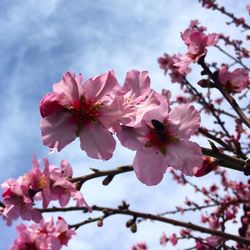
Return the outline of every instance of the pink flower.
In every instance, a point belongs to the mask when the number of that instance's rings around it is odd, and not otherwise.
[[[188,140],[198,130],[200,123],[200,116],[197,110],[192,105],[182,105],[173,109],[169,113],[168,109],[168,105],[164,104],[158,108],[151,110],[144,114],[142,122],[135,127],[122,126],[122,131],[117,134],[117,135],[122,145],[132,150],[137,150],[133,163],[133,166],[138,179],[147,185],[156,185],[161,181],[168,166],[181,170],[184,174],[192,176],[198,167],[199,169],[202,164],[202,157],[201,150],[198,144],[197,144]]]
[[[49,203],[51,199],[50,186],[50,180],[49,167],[48,163],[46,159],[44,159],[44,169],[42,172],[39,167],[39,163],[35,157],[33,159],[33,166],[32,170],[25,176],[30,179],[30,189],[34,195],[34,198],[37,199],[41,200],[42,198],[43,204],[43,208],[47,208]],[[41,198],[38,197],[41,196]]]
[[[233,220],[231,219],[235,218],[235,213],[234,213],[228,209],[225,211],[225,214],[226,220]]]
[[[230,72],[226,66],[222,66],[219,71],[218,77],[221,84],[225,85],[224,86],[229,92],[234,93],[239,93],[247,87],[249,83],[248,75],[248,71],[244,69],[235,69],[234,71]]]
[[[199,20],[195,19],[197,20],[192,20],[190,21],[189,28],[198,30],[202,32],[206,31],[208,29],[204,26],[200,26],[200,24]]]
[[[75,235],[75,231],[71,229],[69,229],[69,227],[65,220],[61,217],[58,217],[58,219],[55,226],[55,235],[58,240],[59,240],[61,245],[66,245],[67,247],[68,241],[73,237],[71,236]]]
[[[164,234],[163,232],[160,238],[160,245],[165,246],[166,246],[166,245],[169,240],[166,236],[165,232]]]
[[[199,170],[198,168],[197,171],[194,175],[194,176],[199,177],[201,177],[208,174],[212,171],[216,170],[218,166],[214,163],[213,158],[209,157],[205,156],[207,157],[203,157],[203,161],[202,166]]]
[[[147,71],[140,72],[136,70],[132,70],[127,73],[124,85],[122,88],[121,93],[122,94],[127,107],[129,107],[130,111],[128,109],[127,117],[129,122],[122,124],[129,126],[135,126],[140,123],[144,114],[150,110],[157,108],[163,101],[167,106],[168,101],[167,99],[150,88],[150,79]],[[118,132],[118,129],[115,130]]]
[[[46,250],[47,244],[46,246],[46,241],[38,241],[37,238],[36,234],[34,234],[29,231],[28,230],[27,226],[23,224],[21,224],[16,227],[17,232],[19,233],[18,238],[15,239],[14,243],[10,248],[10,250],[18,250],[22,249],[26,250],[30,249],[39,250]],[[41,243],[43,244],[40,244]]]
[[[65,221],[59,216],[55,225],[52,218],[46,221],[42,220],[39,224],[33,224],[28,227],[23,224],[18,225],[16,229],[19,234],[10,250],[21,250],[19,249],[28,250],[30,249],[35,250],[58,250],[62,248],[62,246],[67,245],[68,242],[72,237],[76,233],[71,229],[70,229]]]
[[[181,57],[179,62],[175,63],[175,66],[179,68],[179,72],[182,73],[186,71],[188,67],[188,65],[192,62],[198,62],[198,61],[202,56],[206,55],[207,51],[206,47],[215,45],[217,42],[217,38],[218,38],[217,34],[213,33],[208,35],[206,35],[201,31],[198,30],[194,28],[187,28],[182,34],[181,32],[181,37],[187,46],[188,50],[187,54]]]
[[[80,207],[85,206],[90,209],[83,197],[81,193],[77,190],[75,184],[69,181],[69,178],[71,178],[73,173],[72,169],[69,163],[65,160],[61,161],[61,168],[58,168],[53,166],[49,166],[50,176],[50,186],[51,200],[58,200],[61,207],[65,207],[68,203],[70,199],[70,198],[74,198],[77,202],[77,206]],[[47,160],[46,158],[47,164],[49,164]]]
[[[206,243],[211,247],[216,248],[216,249],[223,244],[223,238],[221,238],[217,236],[211,236],[206,239]]]
[[[148,248],[145,242],[140,242],[142,243],[138,243],[132,246],[131,250],[147,250]]]
[[[33,208],[33,197],[32,192],[29,188],[30,184],[25,176],[23,177],[19,177],[17,180],[13,179],[9,179],[0,186],[3,188],[2,199],[3,197],[3,204],[5,205],[4,209],[1,214],[7,225],[11,225],[13,220],[17,219],[19,216],[25,220],[32,220],[38,223],[42,219],[42,215],[37,209]]]
[[[215,45],[217,42],[217,34],[213,33],[208,35],[206,35],[202,32],[194,29],[188,28],[182,34],[181,32],[181,36],[188,48],[188,55],[194,60],[192,61],[197,61],[202,55],[206,54],[206,47]]]
[[[242,17],[241,17],[235,20],[236,27],[237,26],[241,25],[245,23],[245,19]]]
[[[42,116],[41,125],[42,140],[44,145],[46,145],[52,150],[62,150],[68,144],[73,141],[76,137],[80,137],[81,149],[85,151],[89,157],[106,160],[110,159],[115,148],[115,141],[109,129],[116,123],[120,122],[127,111],[123,104],[123,100],[122,96],[118,95],[119,86],[113,72],[111,71],[95,78],[91,78],[84,82],[81,75],[77,76],[68,72],[64,75],[62,80],[58,83],[53,85],[53,93],[49,93],[41,100],[40,107],[40,111]]]
[[[175,233],[173,233],[169,238],[169,239],[173,246],[174,246],[178,243],[178,239]]]
[[[183,66],[181,71],[180,72],[179,67],[175,66],[176,64],[181,63],[182,63],[183,56],[181,55],[180,54],[171,56],[165,53],[163,57],[158,58],[158,63],[160,64],[160,68],[163,69],[165,74],[169,71],[170,71],[169,75],[171,79],[171,82],[175,83],[175,82],[179,83],[183,83],[183,81],[187,74],[190,73],[191,69],[189,68],[189,64]]]
[[[196,242],[195,249],[200,250],[204,250],[206,246],[201,242],[197,240]]]
[[[180,234],[182,237],[188,237],[186,236],[190,235],[190,230],[188,229],[181,229]]]
[[[11,225],[12,221],[20,217],[25,220],[32,220],[36,222],[41,222],[42,216],[38,209],[33,207],[36,200],[42,200],[43,208],[47,208],[51,200],[58,200],[60,205],[63,207],[67,205],[70,199],[73,198],[76,202],[78,207],[82,207],[85,206],[90,212],[91,209],[86,202],[74,183],[70,182],[69,178],[71,178],[73,173],[70,164],[65,160],[61,162],[61,168],[50,165],[47,159],[44,159],[44,167],[43,171],[40,170],[38,161],[34,157],[33,162],[33,167],[31,171],[15,180],[16,179],[9,179],[2,184],[3,191],[2,195],[4,208],[1,208],[1,214],[7,225]]]

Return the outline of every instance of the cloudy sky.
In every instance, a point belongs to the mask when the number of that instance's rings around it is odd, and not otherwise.
[[[0,115],[0,154],[1,170],[0,183],[11,177],[17,177],[30,170],[32,156],[35,155],[39,158],[48,157],[53,164],[59,164],[62,159],[66,159],[70,161],[74,169],[75,175],[81,175],[88,172],[88,167],[111,168],[132,162],[133,153],[123,149],[118,145],[113,158],[106,162],[88,159],[78,146],[80,142],[76,141],[59,153],[48,156],[48,149],[41,144],[39,124],[39,102],[44,94],[51,91],[52,84],[59,81],[65,71],[82,72],[85,78],[91,77],[105,72],[111,69],[115,70],[117,77],[122,84],[127,71],[133,69],[148,70],[152,81],[152,87],[158,90],[165,88],[172,89],[174,95],[178,93],[178,88],[172,85],[157,65],[157,58],[166,51],[170,53],[184,52],[185,48],[178,35],[187,27],[191,19],[198,19],[204,24],[208,26],[211,32],[232,32],[224,24],[225,18],[216,13],[201,8],[197,0],[159,0],[155,1],[147,0],[136,1],[132,0],[74,0],[70,1],[64,0],[10,0],[0,0],[0,75],[1,83],[0,100],[1,104]],[[170,176],[166,176],[160,185],[149,188],[138,182],[134,174],[130,173],[116,178],[108,187],[102,187],[100,181],[93,181],[86,184],[83,188],[84,195],[89,204],[98,204],[108,206],[116,206],[124,199],[131,204],[132,209],[148,212],[160,212],[173,207],[185,196],[185,191],[173,185]],[[162,249],[158,243],[162,230],[171,233],[172,227],[149,222],[144,223],[140,226],[137,234],[132,234],[125,227],[126,217],[115,217],[105,221],[104,228],[98,228],[94,225],[89,225],[78,230],[77,235],[69,245],[68,249],[88,250],[129,249],[132,244],[138,241],[147,240],[150,249]],[[7,249],[15,237],[15,225],[9,229],[0,221],[0,249]],[[235,0],[219,2],[229,2],[228,9],[232,10],[240,16],[244,15],[249,20],[245,8],[248,1],[242,0],[236,7]],[[82,216],[78,214],[68,217],[72,221],[77,221]],[[211,54],[212,58],[223,58],[215,54]]]

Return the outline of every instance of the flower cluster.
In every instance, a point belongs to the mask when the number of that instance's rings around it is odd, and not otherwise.
[[[190,27],[184,31],[181,35],[182,40],[184,41],[188,49],[186,55],[182,56],[180,61],[176,63],[175,62],[175,66],[179,68],[179,72],[182,74],[186,72],[187,72],[189,64],[193,62],[198,62],[198,61],[201,57],[206,55],[207,51],[206,47],[216,45],[218,36],[214,33],[206,35],[204,32],[196,28],[192,28]]]
[[[60,168],[50,165],[47,159],[44,159],[44,167],[43,171],[40,170],[38,161],[34,158],[33,161],[33,167],[31,171],[22,176],[17,179],[8,179],[1,185],[3,190],[2,196],[4,208],[0,212],[7,225],[11,225],[12,221],[20,217],[24,220],[32,220],[38,223],[42,220],[42,216],[39,210],[34,207],[34,201],[42,201],[43,208],[47,208],[51,200],[58,200],[62,207],[66,206],[71,198],[75,199],[77,207],[88,206],[80,192],[76,188],[75,184],[74,184],[68,180],[72,177],[72,169],[68,161],[62,160]]]
[[[128,72],[123,88],[119,85],[112,71],[87,80],[83,82],[81,75],[77,76],[69,72],[64,75],[62,80],[53,86],[53,93],[50,93],[43,97],[40,104],[40,110],[42,118],[41,123],[42,140],[44,144],[48,146],[53,150],[57,149],[59,151],[79,136],[81,144],[81,149],[85,151],[90,158],[101,159],[107,160],[111,158],[116,144],[112,134],[120,129],[120,124],[135,124],[140,122],[141,116],[149,109],[160,104],[159,98],[156,92],[150,89],[150,81],[147,72],[141,72],[133,70]]]
[[[69,228],[65,221],[62,217],[58,217],[58,218],[55,224],[53,218],[46,220],[41,220],[39,224],[33,224],[28,227],[23,224],[17,225],[17,231],[19,234],[15,240],[13,246],[10,247],[10,250],[30,249],[35,250],[60,250],[63,246],[67,246],[68,241],[75,235],[75,231]]]
[[[229,221],[234,224],[239,223],[239,219],[237,215],[242,205],[243,205],[243,214],[241,218],[241,226],[239,229],[240,236],[245,237],[249,237],[249,226],[250,194],[250,181],[245,182],[229,180],[225,171],[218,168],[214,173],[219,176],[221,180],[221,189],[213,183],[206,187],[200,187],[196,185],[183,175],[179,174],[172,170],[173,178],[178,184],[190,186],[194,191],[196,193],[202,194],[203,199],[191,200],[187,196],[185,203],[182,207],[179,206],[175,211],[169,212],[173,214],[179,213],[182,214],[192,211],[201,211],[200,218],[202,224],[206,224],[209,228],[215,231],[220,231],[224,229]],[[194,231],[187,229],[181,229],[179,233],[172,233],[169,237],[163,232],[160,238],[160,244],[165,247],[170,241],[173,245],[177,245],[180,240],[187,239],[193,239],[195,243],[194,249],[200,250],[205,249],[220,249],[225,244],[226,240],[221,237],[214,235],[206,237],[197,237]],[[211,160],[205,157],[203,165],[210,169],[209,165],[214,168],[217,166]],[[243,245],[237,243],[237,249],[246,249]]]
[[[169,75],[172,83],[183,83],[183,80],[186,76],[192,70],[188,67],[186,67],[180,74],[179,69],[175,64],[178,64],[182,59],[182,55],[179,54],[177,55],[170,56],[169,54],[165,53],[164,54],[162,57],[158,58],[158,62],[160,66],[161,69],[163,69],[165,74],[169,71],[170,71]]]
[[[40,109],[42,117],[41,126],[43,143],[51,148],[60,150],[78,136],[81,143],[81,149],[85,151],[87,155],[93,158],[108,160],[112,155],[115,148],[115,140],[112,135],[116,134],[122,145],[137,152],[133,165],[138,179],[148,185],[156,185],[162,180],[164,172],[170,166],[180,170],[186,175],[194,175],[196,169],[200,168],[202,164],[201,148],[197,144],[188,140],[198,130],[200,123],[200,116],[193,106],[185,104],[175,108],[171,111],[169,105],[169,95],[161,95],[150,88],[150,79],[147,72],[133,70],[128,72],[123,87],[119,85],[112,71],[94,78],[89,79],[83,82],[81,75],[77,76],[67,72],[61,81],[53,86],[54,93],[50,93],[43,98],[40,105]]]
[[[219,69],[218,78],[221,84],[223,84],[223,85],[228,92],[235,93],[239,93],[247,87],[249,83],[249,77],[248,72],[246,69],[242,69],[238,68],[234,70],[231,72],[229,71],[227,66],[224,65]]]

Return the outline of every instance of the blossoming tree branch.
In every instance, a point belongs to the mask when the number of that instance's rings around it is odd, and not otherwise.
[[[108,217],[119,215],[128,216],[126,225],[134,234],[146,219],[181,227],[181,232],[158,236],[163,247],[170,241],[173,246],[186,239],[193,241],[193,249],[250,249],[250,182],[234,181],[228,178],[226,169],[233,169],[245,176],[250,175],[249,142],[250,114],[249,93],[249,68],[247,64],[250,54],[245,44],[250,38],[249,32],[250,27],[242,17],[237,17],[212,0],[200,1],[205,8],[219,12],[229,19],[228,26],[239,29],[245,34],[245,40],[236,40],[224,34],[210,33],[196,20],[192,20],[188,28],[181,32],[180,40],[186,48],[186,53],[172,55],[165,53],[158,60],[161,69],[169,76],[172,83],[179,83],[182,94],[174,98],[170,91],[164,88],[160,94],[152,89],[148,71],[129,70],[123,84],[117,81],[114,70],[89,79],[83,79],[83,75],[66,72],[58,83],[53,84],[51,92],[45,95],[40,102],[41,123],[40,123],[42,142],[51,152],[60,151],[74,140],[79,140],[81,150],[90,158],[108,160],[114,157],[117,140],[124,147],[135,152],[135,156],[131,165],[121,166],[111,169],[93,169],[91,174],[80,176],[73,176],[74,167],[66,159],[62,160],[60,166],[53,166],[46,157],[41,161],[33,157],[31,170],[16,179],[10,178],[1,185],[3,191],[0,206],[0,214],[7,226],[11,226],[12,222],[18,218],[32,223],[17,225],[17,237],[10,250],[35,250],[60,249],[68,243],[82,226],[95,222],[100,228]],[[189,188],[203,197],[199,203],[188,198],[178,207],[156,214],[130,209],[128,201],[123,201],[115,207],[109,207],[90,204],[85,200],[81,190],[85,183],[94,179],[101,179],[104,185],[109,185],[116,176],[133,171],[139,181],[148,186],[157,185],[163,180],[165,174],[172,175],[177,184]],[[200,213],[202,225],[198,225],[191,222],[172,219],[171,215],[190,212]],[[194,178],[200,178],[210,173],[220,178],[220,183],[202,187],[193,183]],[[227,63],[210,62],[206,59],[211,47],[228,57]],[[64,212],[82,211],[83,215],[76,224],[71,224],[62,217]],[[191,64],[195,64],[195,74],[201,78],[198,82],[190,82]],[[233,234],[227,230],[228,223],[238,223],[239,234]],[[146,242],[140,242],[131,247],[134,250],[148,249]],[[44,219],[43,214],[62,212],[58,218]],[[209,142],[206,147],[192,140],[195,136]],[[203,118],[212,120],[214,126],[209,128]],[[58,206],[51,206],[52,201],[58,201]],[[75,200],[75,206],[69,205],[70,200]],[[250,6],[246,7],[250,13]]]

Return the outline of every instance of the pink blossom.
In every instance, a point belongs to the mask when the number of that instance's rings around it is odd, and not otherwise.
[[[237,26],[241,25],[245,23],[245,19],[242,17],[238,18],[235,20],[236,27]]]
[[[187,65],[180,67],[183,69],[180,71],[179,67],[175,66],[176,64],[180,65],[178,63],[182,64],[183,58],[182,54],[181,56],[180,54],[171,56],[165,53],[163,56],[163,57],[158,58],[158,63],[160,64],[160,68],[163,69],[165,74],[169,71],[170,71],[169,75],[171,79],[171,82],[175,83],[175,82],[179,83],[183,83],[183,81],[187,74],[190,73],[191,70],[189,66],[189,62]]]
[[[17,219],[19,216],[25,220],[32,220],[38,223],[42,219],[42,215],[37,209],[33,208],[33,198],[31,190],[29,188],[29,183],[25,177],[19,177],[17,180],[13,179],[9,179],[2,184],[1,186],[3,190],[2,197],[3,199],[4,209],[1,214],[7,225],[11,225],[13,220]]]
[[[219,71],[218,77],[221,84],[223,84],[226,89],[230,92],[235,93],[239,93],[247,87],[249,83],[248,75],[248,71],[244,69],[240,69],[238,68],[231,72],[227,69],[229,68],[225,66],[222,66]]]
[[[168,166],[181,170],[184,174],[192,176],[198,167],[199,169],[202,164],[202,157],[201,150],[198,144],[197,144],[188,140],[198,130],[200,122],[200,116],[197,110],[191,105],[182,105],[173,109],[169,113],[168,108],[165,104],[156,109],[151,110],[144,114],[142,121],[137,127],[133,127],[123,126],[121,131],[117,135],[122,145],[132,150],[136,150],[137,151],[134,159],[133,166],[138,179],[147,185],[156,185],[161,181]]]
[[[200,26],[200,24],[199,20],[195,19],[197,20],[191,20],[189,26],[189,28],[194,29],[196,29],[202,32],[206,31],[208,29],[204,26]]]
[[[203,157],[203,160],[202,167],[199,169],[197,171],[194,175],[194,176],[199,177],[201,177],[208,174],[212,171],[216,170],[218,166],[214,163],[213,158],[209,157],[205,156],[207,157]]]
[[[68,144],[73,141],[76,137],[80,137],[81,149],[85,151],[89,157],[106,160],[110,159],[115,148],[115,141],[109,130],[114,124],[123,120],[123,116],[127,113],[126,108],[123,104],[123,98],[117,94],[120,88],[113,72],[111,71],[95,78],[91,78],[84,82],[81,75],[76,76],[68,72],[64,75],[62,80],[58,83],[53,85],[53,93],[49,93],[41,100],[40,109],[42,117],[41,122],[41,131],[43,144],[48,146],[52,150],[62,150]]]
[[[138,243],[132,246],[131,250],[147,250],[148,248],[145,242],[140,242],[142,243]]]
[[[206,47],[215,45],[217,42],[217,34],[213,33],[208,35],[206,35],[202,32],[194,29],[188,28],[182,34],[181,32],[181,36],[188,48],[188,55],[195,61],[197,61],[202,55],[206,54]]]
[[[154,109],[160,106],[162,102],[168,105],[168,99],[167,99],[150,88],[150,79],[146,70],[141,72],[136,70],[132,70],[127,73],[124,85],[122,88],[121,93],[122,94],[127,107],[130,107],[130,113],[128,110],[127,116],[130,117],[130,121],[125,124],[132,127],[140,123],[144,114],[150,110]]]
[[[173,246],[174,246],[178,243],[178,239],[175,233],[173,233],[169,238],[169,239]]]
[[[208,222],[210,227],[211,228],[215,230],[219,228],[220,227],[219,218],[218,218],[214,216],[215,217],[210,217]]]
[[[165,233],[162,233],[161,237],[160,238],[160,245],[165,246],[166,246],[167,243],[169,239],[167,238]]]
[[[29,231],[26,225],[22,224],[21,224],[16,227],[17,232],[19,233],[18,238],[16,238],[13,244],[10,248],[10,250],[19,250],[21,249],[26,250],[30,249],[39,250],[46,250],[46,248],[48,248],[46,241],[44,239],[40,238],[37,239],[37,235]]]
[[[175,66],[179,68],[179,72],[182,73],[186,71],[190,63],[194,62],[198,62],[198,61],[202,56],[206,55],[207,51],[206,47],[215,45],[217,42],[217,38],[218,38],[217,34],[213,33],[208,35],[206,35],[201,31],[198,30],[194,28],[187,28],[182,34],[181,32],[181,37],[187,46],[188,50],[187,54],[181,57],[179,62],[175,63]]]
[[[203,7],[208,9],[213,8],[215,8],[217,6],[215,2],[216,1],[210,0],[202,0],[202,5]]]
[[[59,240],[61,245],[66,245],[67,247],[68,241],[73,237],[71,236],[75,235],[75,231],[71,229],[69,229],[68,225],[65,220],[61,217],[58,217],[58,219],[55,226],[55,235],[58,240]]]
[[[44,167],[43,171],[39,169],[39,163],[34,157],[33,162],[33,166],[32,170],[17,179],[9,179],[2,184],[3,191],[2,195],[4,208],[2,208],[0,213],[7,225],[11,225],[12,221],[20,217],[25,220],[32,220],[38,223],[42,218],[42,216],[38,209],[34,208],[35,202],[37,200],[42,200],[43,208],[47,208],[51,200],[58,200],[62,207],[66,206],[71,198],[75,200],[78,207],[86,207],[90,212],[91,209],[86,202],[74,183],[70,182],[73,172],[69,163],[64,160],[61,163],[61,168],[50,165],[47,159],[44,159]]]
[[[214,248],[218,248],[219,246],[223,244],[223,239],[217,236],[211,236],[207,238],[206,243],[210,246]]]
[[[49,166],[50,176],[50,186],[51,200],[58,200],[60,204],[60,206],[65,207],[68,203],[71,197],[75,199],[77,202],[77,206],[85,206],[89,208],[86,202],[81,194],[76,188],[75,184],[69,181],[69,178],[71,178],[73,173],[72,169],[69,163],[65,160],[64,160],[60,162],[62,163],[60,168],[52,166]],[[46,159],[46,164],[49,164],[47,160]]]
[[[232,213],[232,210],[231,212],[228,208],[225,212],[225,214],[226,220],[230,220],[234,218],[235,218],[235,213]]]
[[[75,233],[71,228],[70,230],[64,219],[59,216],[56,225],[52,218],[46,221],[42,220],[39,224],[33,224],[28,227],[23,224],[18,225],[16,229],[19,234],[10,250],[21,250],[19,249],[28,250],[30,249],[35,250],[58,250],[62,248],[62,246],[67,245],[68,242],[72,237]]]
[[[201,242],[200,241],[196,241],[195,249],[200,250],[205,250],[206,249],[206,245],[205,245]]]
[[[190,234],[190,230],[188,229],[181,229],[180,234],[182,237],[185,237]]]
[[[49,203],[51,199],[50,186],[50,182],[49,165],[46,159],[44,159],[44,169],[42,172],[39,167],[39,163],[35,157],[34,156],[32,163],[33,167],[32,169],[26,176],[30,181],[30,189],[33,193],[35,197],[33,198],[41,200],[42,198],[43,204],[43,208],[47,208]],[[38,197],[41,196],[41,198]]]

